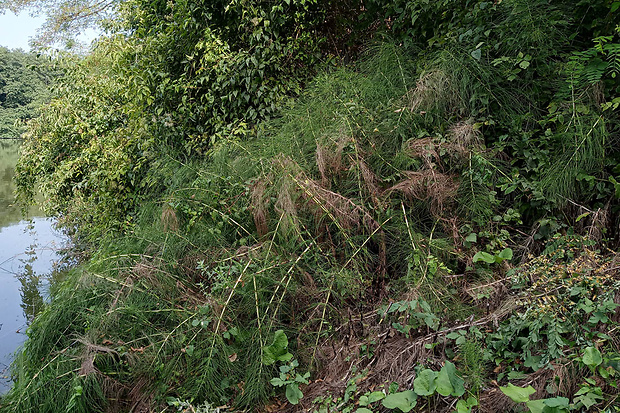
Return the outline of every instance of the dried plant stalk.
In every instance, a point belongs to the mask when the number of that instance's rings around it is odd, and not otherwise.
[[[266,236],[268,232],[268,201],[265,194],[266,187],[265,180],[257,180],[251,190],[251,209],[254,221],[259,237],[262,238]]]

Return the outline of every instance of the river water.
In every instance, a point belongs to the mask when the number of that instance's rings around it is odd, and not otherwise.
[[[22,215],[20,208],[14,205],[14,185],[12,181],[14,168],[19,155],[19,140],[0,140],[0,394],[4,393],[10,388],[9,367],[14,355],[26,338],[25,331],[34,317],[43,307],[49,296],[49,288],[56,262],[60,259],[58,252],[66,242],[65,238],[53,228],[53,220],[44,217],[39,208],[32,207],[26,220]]]

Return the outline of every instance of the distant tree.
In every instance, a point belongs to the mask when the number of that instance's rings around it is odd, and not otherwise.
[[[50,94],[49,88],[57,72],[53,69],[49,59],[33,53],[25,53],[19,50],[10,50],[6,48],[0,47],[0,137],[19,137],[24,130],[25,122],[35,116],[37,108],[49,99]]]

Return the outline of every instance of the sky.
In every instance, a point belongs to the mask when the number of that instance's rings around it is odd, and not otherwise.
[[[7,10],[4,14],[0,15],[0,45],[12,49],[20,48],[25,51],[30,51],[29,39],[35,35],[37,30],[43,23],[45,19],[44,16],[34,17],[30,16],[27,11],[21,12],[18,16]],[[78,37],[79,40],[88,43],[96,37],[97,33],[90,28],[85,34]]]
[[[37,30],[44,22],[44,17],[31,17],[26,11],[17,16],[10,11],[6,11],[6,13],[0,16],[0,45],[12,49],[20,48],[27,52],[31,49],[28,44],[29,38],[35,35]]]

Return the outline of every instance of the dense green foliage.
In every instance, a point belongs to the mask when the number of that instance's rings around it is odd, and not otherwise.
[[[325,11],[314,1],[266,3],[258,2],[254,5],[245,3],[181,2],[171,3],[125,2],[125,19],[118,24],[120,33],[102,41],[90,56],[69,63],[68,74],[56,92],[57,97],[32,126],[32,135],[46,138],[31,141],[26,149],[37,156],[26,156],[17,174],[26,198],[30,198],[35,177],[43,178],[46,196],[51,199],[50,211],[65,217],[68,225],[75,225],[96,238],[111,228],[122,228],[135,210],[138,201],[149,194],[159,195],[168,185],[168,178],[159,175],[160,163],[168,161],[169,152],[183,158],[205,152],[217,142],[254,135],[257,121],[272,117],[286,97],[297,93],[321,55],[319,48],[325,39],[315,35],[316,28],[323,20]]]
[[[30,328],[30,338],[15,366],[16,387],[1,403],[0,412],[104,411],[210,409],[209,404],[259,409],[279,388],[298,411],[473,411],[508,411],[523,402],[532,411],[585,411],[591,408],[617,409],[620,344],[617,339],[620,276],[617,265],[620,182],[619,122],[620,90],[620,32],[617,1],[568,2],[535,0],[350,2],[296,1],[169,2],[136,0],[122,3],[114,30],[86,57],[66,61],[67,76],[39,118],[32,121],[17,175],[21,198],[29,201],[38,185],[85,258],[56,289],[54,301]]]
[[[11,50],[0,47],[0,138],[18,138],[25,130],[25,123],[36,116],[36,110],[50,99],[50,88],[56,73],[47,59],[31,53],[25,53],[19,50]]]

